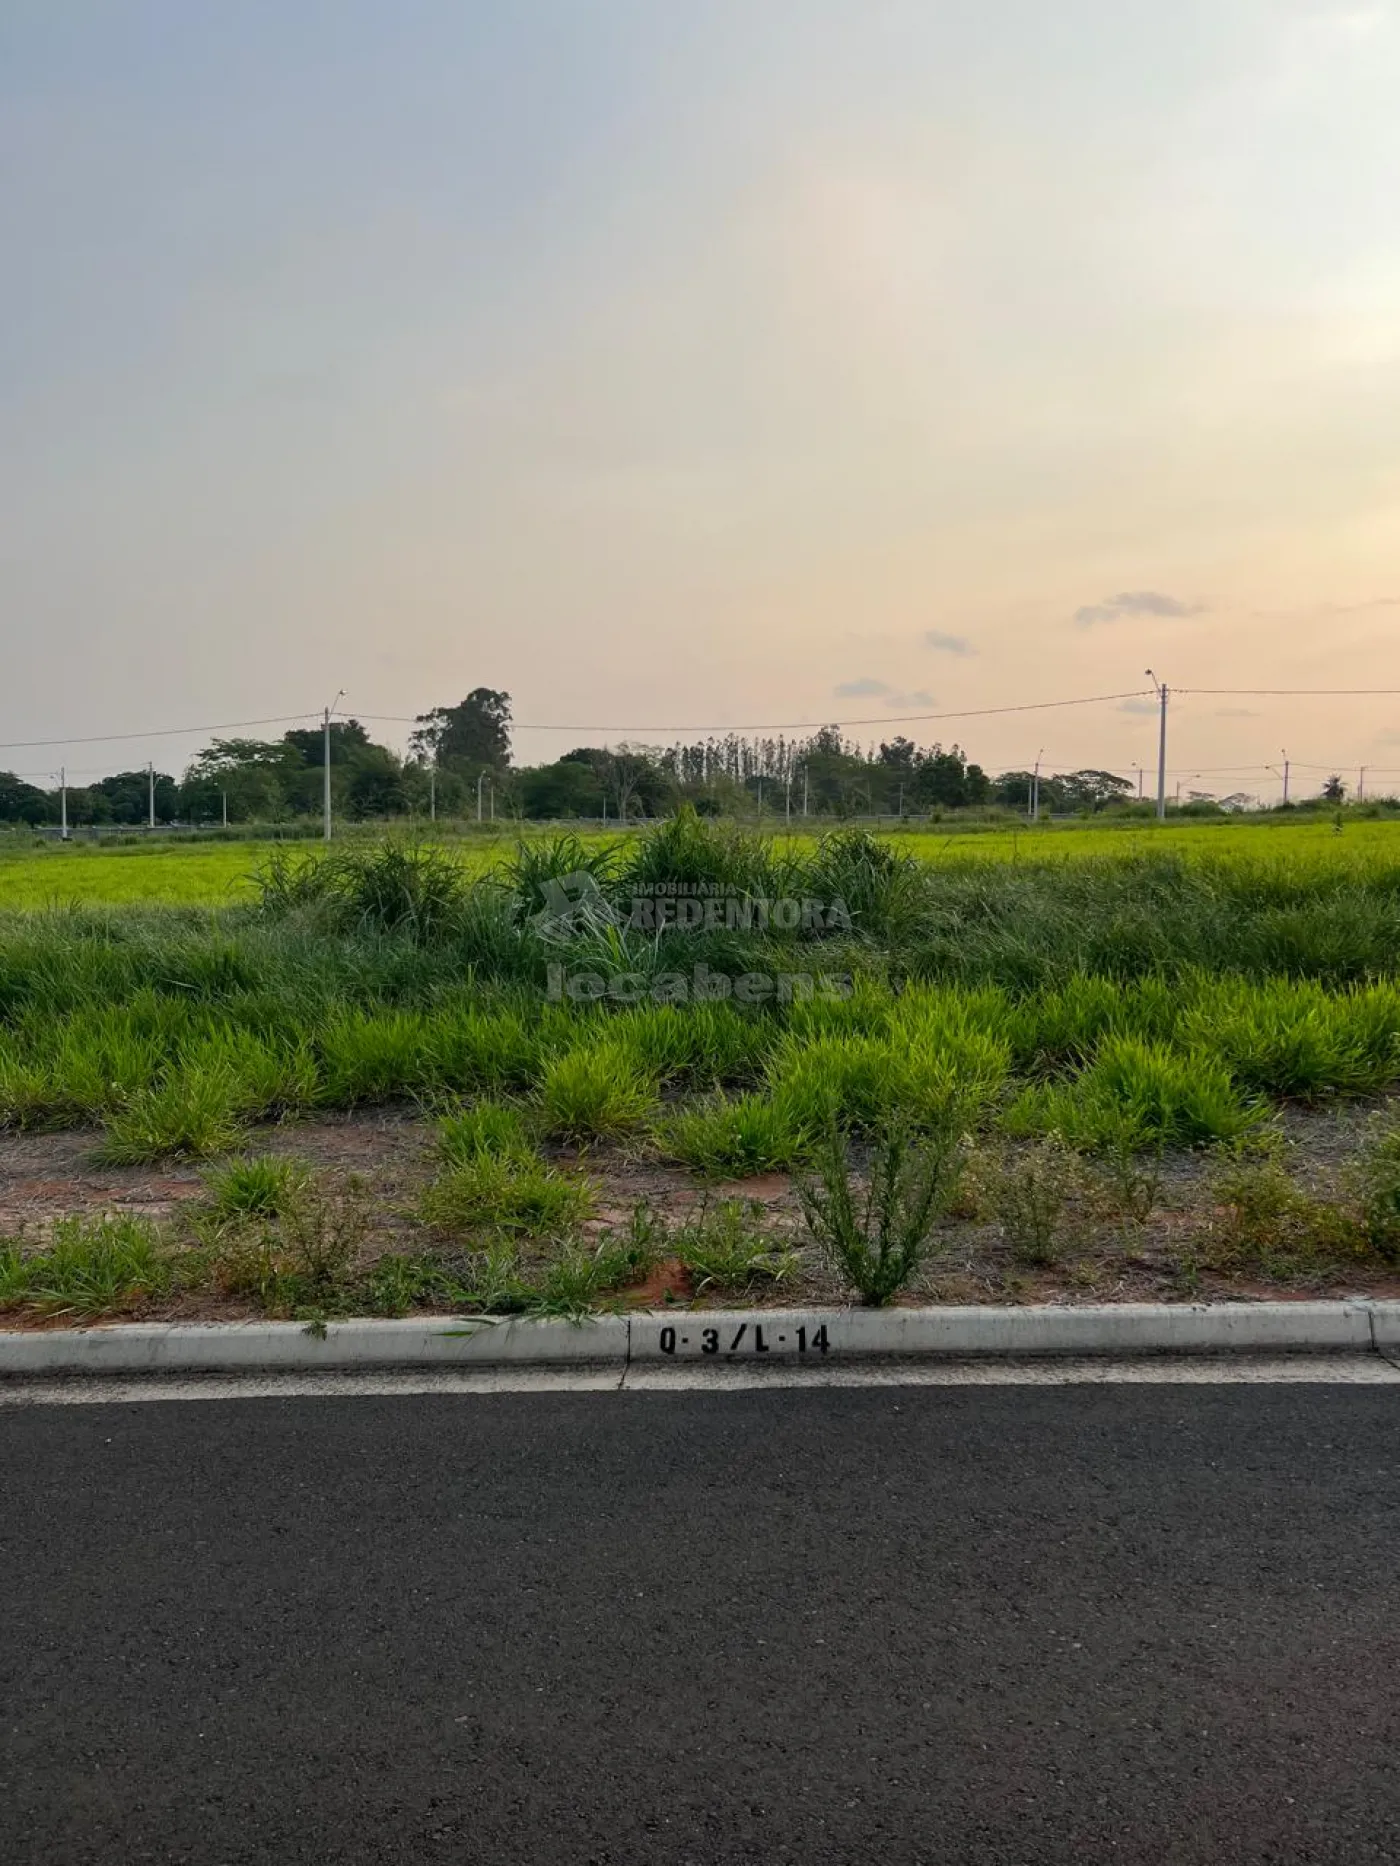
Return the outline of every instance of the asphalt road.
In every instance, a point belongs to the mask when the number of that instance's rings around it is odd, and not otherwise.
[[[1121,1386],[264,1400],[12,1410],[0,1417],[0,1858],[19,1862],[631,1862],[1188,1862],[1397,1861],[1400,1846],[1400,1407],[1386,1388]]]

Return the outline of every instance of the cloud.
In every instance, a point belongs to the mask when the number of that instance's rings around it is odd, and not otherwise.
[[[925,646],[935,651],[947,653],[957,656],[973,655],[977,652],[967,638],[936,630],[925,631],[923,641]]]
[[[875,697],[889,695],[891,690],[887,682],[866,676],[838,684],[833,690],[837,698]]]
[[[1124,713],[1139,715],[1156,715],[1159,710],[1159,701],[1144,697],[1126,699],[1120,702],[1117,710]]]
[[[933,695],[925,690],[916,690],[906,693],[896,693],[888,695],[885,702],[890,708],[903,707],[931,707],[935,704]]]
[[[1117,620],[1126,616],[1146,616],[1176,618],[1190,616],[1202,612],[1206,606],[1199,602],[1189,603],[1161,592],[1149,591],[1122,592],[1097,604],[1083,606],[1075,612],[1074,621],[1082,627]]]

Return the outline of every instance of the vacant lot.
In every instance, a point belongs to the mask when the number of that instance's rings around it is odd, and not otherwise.
[[[1400,1065],[1400,867],[1391,825],[1202,832],[1193,840],[1056,831],[991,860],[989,836],[933,846],[916,837],[763,838],[684,817],[627,840],[563,837],[430,848],[395,842],[278,851],[222,846],[112,853],[40,852],[12,870],[120,873],[240,860],[245,893],[222,907],[73,907],[0,916],[0,1211],[0,1301],[21,1314],[126,1313],[222,1303],[313,1314],[426,1305],[573,1313],[604,1301],[840,1294],[847,1287],[793,1188],[843,1153],[856,1203],[892,1132],[934,1173],[932,1245],[908,1289],[980,1297],[1391,1288],[1400,1239],[1400,1136],[1386,1113]],[[555,882],[568,876],[574,906],[561,918]]]

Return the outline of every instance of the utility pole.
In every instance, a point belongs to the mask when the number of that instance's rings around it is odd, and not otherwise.
[[[1159,682],[1152,669],[1146,669],[1147,676],[1152,681],[1158,696],[1160,708],[1157,803],[1157,816],[1159,821],[1164,821],[1166,813],[1166,766],[1167,714],[1169,691],[1165,683]]]
[[[902,822],[903,810],[903,791],[904,787],[901,780],[898,793],[898,817]]]
[[[1043,747],[1037,753],[1034,766],[1030,791],[1030,804],[1029,815],[1032,822],[1038,821],[1040,763],[1043,756]]]
[[[805,819],[808,814],[808,770],[804,764],[803,798],[802,807],[802,814]]]
[[[222,823],[222,828],[227,829],[228,825],[228,816],[227,793],[226,787],[221,789]]]
[[[494,800],[494,781],[488,779],[489,819],[493,824],[495,819]]]
[[[434,761],[429,768],[430,796],[430,820],[435,822],[436,816],[436,804],[435,800],[436,786],[436,754],[434,754]]]
[[[1290,763],[1286,748],[1281,748],[1284,761],[1283,772],[1283,794],[1282,801],[1284,806],[1288,806],[1289,798],[1289,785]]]
[[[483,819],[483,788],[485,777],[484,771],[479,773],[477,787],[476,820],[479,825]]]
[[[1364,801],[1364,781],[1366,768],[1364,765],[1360,767],[1358,780],[1357,793],[1357,802]]]
[[[148,829],[152,830],[156,827],[155,806],[154,761],[148,763]]]
[[[331,738],[330,730],[332,713],[344,693],[343,689],[338,691],[334,701],[324,709],[323,720],[323,839],[328,844],[332,838]]]
[[[60,828],[61,840],[66,842],[69,838],[66,798],[66,767],[62,767],[57,775],[59,784],[61,817]]]

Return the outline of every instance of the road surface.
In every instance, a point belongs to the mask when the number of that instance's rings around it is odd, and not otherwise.
[[[318,1862],[835,1863],[1397,1861],[1400,1846],[1400,1407],[1387,1387],[1111,1385],[392,1396],[127,1403],[0,1409],[0,1857],[17,1862]]]

